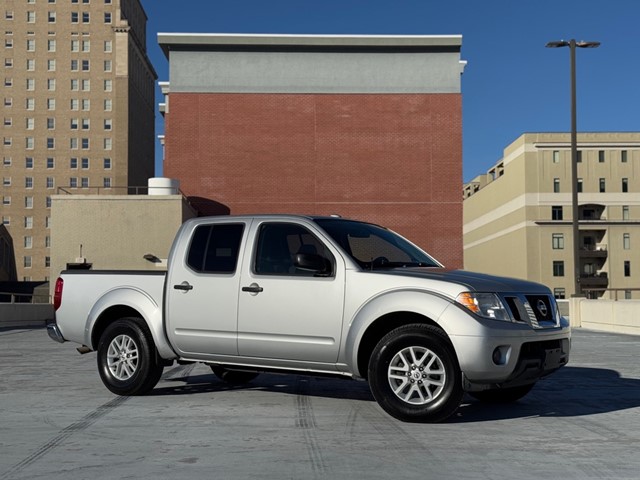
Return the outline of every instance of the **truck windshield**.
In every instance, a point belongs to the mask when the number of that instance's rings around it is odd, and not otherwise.
[[[439,263],[424,252],[394,232],[377,225],[348,220],[329,218],[318,218],[314,221],[364,269],[368,270],[394,268],[423,267],[442,267]]]

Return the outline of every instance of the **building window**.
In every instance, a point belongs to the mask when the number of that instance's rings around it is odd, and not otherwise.
[[[50,196],[47,196],[46,199],[45,204],[46,208],[51,208],[51,205],[52,201]],[[50,245],[45,245],[48,246]]]
[[[78,69],[78,60],[76,59],[72,59],[71,61],[71,65],[70,67],[71,71],[77,71]]]
[[[90,100],[88,99],[82,99],[82,109],[83,111],[87,111],[90,110]]]
[[[32,229],[33,227],[33,217],[29,216],[28,216],[24,218],[24,228],[28,229]]]
[[[89,158],[83,157],[81,160],[81,168],[87,170],[85,169],[89,169]]]
[[[631,275],[631,268],[630,261],[624,261],[624,276],[626,277],[630,277]]]
[[[79,16],[78,12],[71,12],[71,23],[78,23],[79,21]]]
[[[105,12],[104,15],[104,23],[106,24],[110,24],[111,22],[111,13],[109,12]]]
[[[86,118],[83,118],[82,121],[82,129],[85,130],[89,130],[90,128],[90,119]]]
[[[12,138],[10,137],[4,137],[3,140],[3,145],[7,147],[10,147],[12,144]]]
[[[55,91],[56,87],[56,80],[53,78],[49,78],[51,79],[47,79],[47,89],[50,91]]]
[[[53,177],[47,177],[46,180],[46,188],[49,189],[53,189],[55,184],[54,179]]]
[[[46,236],[45,239],[45,248],[50,248],[51,245],[50,236]]]
[[[74,52],[79,52],[79,40],[74,39],[72,40],[71,41],[71,51]]]
[[[78,138],[74,137],[70,138],[70,149],[78,149]]]
[[[622,216],[623,220],[629,220],[629,206],[622,206]]]
[[[51,130],[55,129],[55,118],[51,117],[52,118],[47,118],[47,129]]]
[[[33,130],[35,127],[35,119],[33,118],[26,118],[25,121],[26,125],[25,125],[27,130]]]
[[[553,261],[553,276],[556,277],[564,277],[564,261]]]
[[[30,256],[24,256],[23,264],[24,268],[31,268],[32,266],[32,257]]]
[[[70,121],[70,129],[73,130],[77,130],[79,127],[79,119],[75,118],[71,118]]]
[[[112,92],[112,80],[108,79],[104,81],[104,91],[110,92],[111,90]]]
[[[577,151],[577,162],[580,163],[582,162],[582,151]]]
[[[564,237],[562,233],[555,233],[553,234],[552,235],[552,248],[555,249],[564,249]]]
[[[47,149],[54,149],[55,147],[55,139],[50,137],[46,140]]]
[[[73,169],[77,169],[78,167],[78,159],[74,157],[70,158],[70,168]]]
[[[6,226],[10,225],[10,217],[8,216],[3,216],[2,219],[2,224]]]
[[[56,69],[56,60],[54,59],[51,59],[47,60],[47,70],[50,71],[55,71]]]
[[[25,140],[25,147],[30,150],[34,149],[35,141],[34,142],[34,137],[26,137]]]
[[[623,249],[628,250],[630,249],[630,234],[628,233],[624,233],[623,236]]]
[[[24,248],[27,249],[31,249],[33,244],[33,237],[31,236],[25,236],[24,239]]]
[[[600,150],[599,152],[598,150],[598,159],[599,163],[604,163],[605,161],[605,152],[604,150]]]
[[[82,43],[82,52],[90,52],[90,40],[83,40]]]
[[[33,157],[26,157],[25,160],[25,168],[28,169],[32,169],[34,165],[34,162]]]
[[[111,169],[111,159],[109,158],[104,158],[103,161],[103,167],[106,171],[107,170]]]
[[[109,177],[104,177],[103,180],[103,187],[106,188],[111,188],[111,178]]]
[[[73,91],[78,91],[79,89],[79,80],[77,79],[71,79],[70,82],[70,89]]]
[[[582,178],[578,178],[577,181],[577,192],[579,193],[583,192],[583,180]]]
[[[83,149],[87,149],[91,148],[88,146],[90,145],[89,138],[82,138],[81,141],[81,148]]]
[[[599,178],[599,192],[601,193],[605,193],[606,189],[605,178]]]
[[[623,194],[628,192],[628,178],[622,178],[622,182],[621,186]]]
[[[87,177],[82,177],[81,180],[81,187],[84,188],[88,188],[89,186],[89,178]]]
[[[45,256],[45,268],[50,268],[51,265],[50,256]]]
[[[55,110],[55,98],[48,98],[47,101],[47,109],[50,110]]]
[[[558,151],[553,151],[552,154],[553,163],[559,163],[560,159],[560,152]]]
[[[105,138],[104,141],[104,150],[111,150],[112,148],[112,139],[110,138]]]
[[[13,99],[10,97],[5,97],[4,100],[4,106],[7,107],[11,107],[13,103]]]
[[[104,122],[104,130],[108,130],[108,131],[112,130],[112,120],[110,119],[105,119]]]
[[[82,23],[89,23],[90,21],[90,16],[89,12],[83,12],[82,15]]]
[[[34,71],[35,69],[35,60],[33,59],[27,59],[27,71]]]
[[[11,205],[11,197],[9,196],[4,196],[3,195],[2,204],[6,206]]]
[[[36,17],[36,15],[35,11],[28,11],[27,14],[27,23],[35,23]]]
[[[112,51],[112,41],[110,40],[108,40],[104,42],[104,52],[107,53],[111,53]]]
[[[70,109],[75,111],[79,110],[79,99],[71,99],[70,102]]]
[[[556,207],[551,207],[551,220],[562,220],[562,206],[554,206]]]
[[[628,159],[628,154],[627,150],[622,150],[621,153],[621,162],[623,163],[627,163]]]
[[[32,189],[33,187],[33,177],[25,177],[25,188],[28,189]]]
[[[77,182],[77,177],[70,177],[69,180],[69,187],[74,189],[77,188],[78,183]]]
[[[560,191],[560,179],[558,178],[554,178],[553,181],[553,192],[555,193],[559,193]]]
[[[104,110],[107,111],[111,111],[112,109],[112,100],[110,99],[105,99],[104,102]]]
[[[90,91],[90,80],[88,79],[83,79],[81,85],[82,92],[83,91]]]
[[[3,186],[6,187],[10,187],[11,185],[11,177],[3,177]]]
[[[105,60],[104,63],[104,71],[107,72],[111,72],[112,70],[112,64],[111,60]]]
[[[27,39],[27,50],[28,52],[32,52],[35,51],[35,39]]]
[[[33,196],[26,196],[25,199],[25,208],[30,209],[34,208],[33,207]]]
[[[48,157],[46,160],[46,167],[47,169],[51,169],[55,168],[55,159],[52,157]]]
[[[4,120],[4,126],[12,126],[12,118],[10,117],[5,117]],[[27,127],[28,129],[28,124]],[[29,120],[28,118],[27,120]],[[31,120],[33,120],[32,118]]]

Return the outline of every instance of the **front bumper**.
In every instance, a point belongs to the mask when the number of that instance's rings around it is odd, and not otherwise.
[[[453,343],[464,378],[465,390],[481,390],[487,388],[516,386],[533,383],[539,379],[552,373],[568,363],[571,346],[571,332],[569,324],[563,319],[560,326],[554,328],[534,329],[526,325],[498,321],[478,319],[457,308],[449,308],[441,318],[444,327]]]

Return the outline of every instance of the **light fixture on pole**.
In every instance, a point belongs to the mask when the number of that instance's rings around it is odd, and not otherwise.
[[[572,193],[572,225],[573,247],[574,277],[574,296],[579,296],[582,294],[580,284],[579,241],[579,228],[578,187],[578,180],[577,165],[578,161],[577,144],[576,99],[576,47],[581,48],[595,48],[599,46],[601,42],[588,42],[582,41],[578,42],[574,39],[567,41],[553,41],[546,44],[546,48],[552,48],[569,47],[570,51],[571,93],[571,159]]]

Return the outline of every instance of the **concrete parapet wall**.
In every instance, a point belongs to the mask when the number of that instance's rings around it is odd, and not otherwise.
[[[53,319],[54,314],[53,305],[49,304],[0,303],[0,328],[7,327],[45,326],[47,319]]]
[[[640,335],[640,300],[625,300],[621,301],[609,300],[591,300],[583,298],[572,298],[570,301],[570,321],[572,326],[588,328],[594,330]]]

